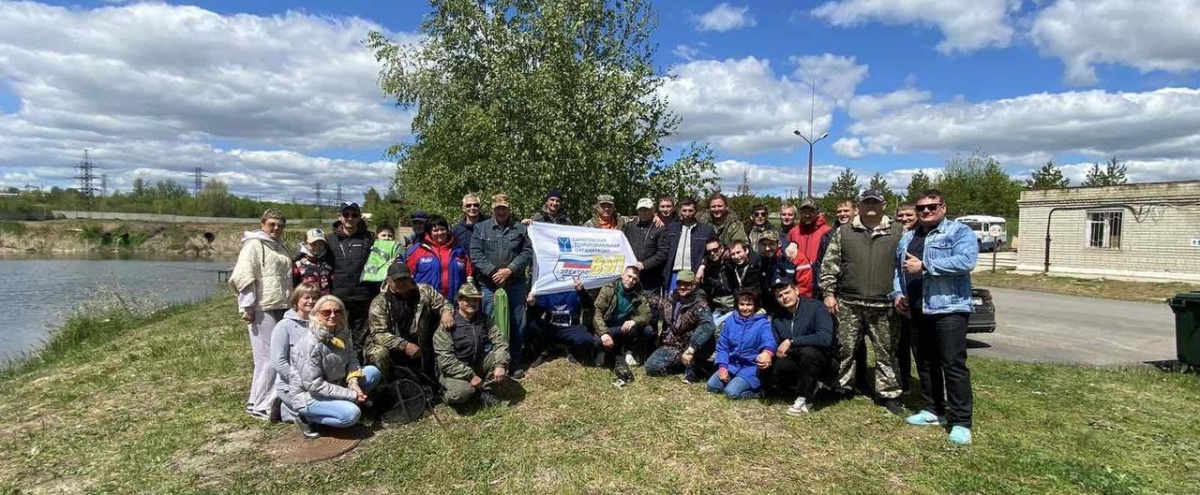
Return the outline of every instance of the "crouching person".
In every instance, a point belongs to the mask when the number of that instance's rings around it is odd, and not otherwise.
[[[664,376],[682,370],[684,383],[697,383],[707,374],[703,367],[713,352],[716,327],[702,291],[697,288],[696,275],[689,270],[682,270],[677,275],[676,288],[669,296],[658,301],[663,317],[661,344],[646,361],[645,369],[647,376]]]
[[[490,406],[500,403],[495,395],[497,386],[506,381],[509,362],[508,345],[497,326],[493,324],[488,316],[479,311],[482,294],[471,284],[464,284],[458,291],[453,326],[436,331],[433,340],[438,379],[444,390],[443,399],[449,406],[463,404],[477,397],[485,405]]]
[[[540,352],[538,357],[530,367],[536,367],[550,358],[551,350],[556,344],[566,344],[568,348],[568,359],[574,364],[583,359],[591,360],[596,349],[600,347],[600,338],[586,328],[583,315],[593,309],[593,301],[580,280],[576,279],[574,283],[574,290],[548,294],[529,294],[526,301],[529,308],[527,318],[530,325],[535,331]]]
[[[768,317],[759,307],[759,296],[756,288],[743,287],[736,294],[737,312],[726,321],[716,345],[716,364],[719,368],[708,381],[707,388],[712,393],[724,393],[729,399],[753,399],[761,396],[761,383],[758,376],[759,370],[770,369],[776,348],[776,343]]]
[[[607,365],[611,360],[619,380],[629,381],[632,375],[628,367],[638,364],[634,354],[642,343],[649,339],[653,332],[650,322],[650,306],[642,291],[638,290],[639,270],[634,266],[625,267],[619,280],[601,288],[594,302],[593,330],[600,338],[601,352],[597,354],[597,364]],[[617,358],[622,353],[623,359]]]
[[[801,296],[792,277],[775,279],[771,287],[779,308],[771,315],[771,329],[776,341],[775,359],[769,373],[765,373],[773,385],[787,398],[794,398],[793,404],[787,410],[788,414],[801,415],[809,412],[819,383],[828,379],[832,373],[833,326],[831,317],[824,305],[814,299]]]
[[[313,428],[314,424],[343,429],[356,424],[361,416],[360,406],[367,401],[367,395],[379,382],[381,375],[379,369],[373,366],[360,367],[353,344],[344,303],[335,296],[323,296],[316,302],[309,319],[309,331],[292,350],[291,364],[297,367],[300,380],[298,387],[289,387],[291,402],[299,414],[298,426],[306,438],[316,438],[320,434]]]

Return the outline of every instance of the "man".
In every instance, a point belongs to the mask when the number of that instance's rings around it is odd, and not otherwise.
[[[668,256],[668,239],[665,233],[665,227],[654,227],[654,202],[649,198],[641,198],[637,203],[637,219],[627,222],[622,229],[637,259],[636,265],[639,270],[642,289],[649,295],[659,295],[663,284],[662,272]]]
[[[455,406],[465,403],[477,397],[484,406],[491,406],[501,402],[496,397],[497,388],[507,380],[508,346],[499,329],[478,309],[482,295],[471,283],[461,286],[457,294],[456,310],[453,317],[454,324],[435,332],[433,342],[438,380],[444,390],[443,399],[448,405]]]
[[[456,239],[456,244],[465,247],[470,253],[470,247],[474,230],[476,225],[488,218],[482,214],[480,198],[474,194],[467,194],[462,199],[462,209],[463,215],[462,220],[451,229],[451,235]]]
[[[745,228],[742,223],[735,218],[728,208],[728,200],[726,196],[718,192],[711,196],[708,203],[709,208],[707,217],[699,220],[709,224],[715,231],[723,246],[730,246],[734,240],[748,240]]]
[[[770,314],[772,329],[777,341],[777,349],[775,359],[768,373],[768,383],[786,397],[794,397],[793,403],[787,410],[787,414],[800,415],[809,413],[818,386],[829,374],[833,341],[832,321],[825,307],[815,300],[801,296],[792,278],[778,276],[770,283],[778,308]]]
[[[527,290],[526,272],[533,258],[532,246],[526,231],[526,227],[512,217],[509,199],[506,194],[496,194],[491,199],[493,217],[478,224],[473,233],[470,248],[470,258],[474,266],[477,279],[481,282],[484,312],[495,321],[495,292],[499,289],[504,289],[507,299],[507,310],[509,318],[509,348],[511,359],[511,377],[517,380],[522,380],[526,372],[522,369],[525,320],[524,302]]]
[[[795,280],[797,290],[805,297],[814,298],[818,294],[817,285],[819,278],[820,260],[820,249],[823,237],[830,229],[819,209],[818,203],[812,197],[804,200],[799,209],[798,225],[788,235],[789,244],[786,253],[789,259],[795,266]]]
[[[792,230],[796,227],[797,209],[793,204],[784,204],[781,209],[780,212],[781,225],[779,230],[781,239],[786,239]]]
[[[903,226],[883,213],[886,207],[885,198],[880,191],[872,189],[863,193],[858,204],[858,214],[834,230],[822,263],[820,284],[824,305],[838,319],[836,355],[839,369],[838,386],[844,394],[849,394],[855,382],[857,367],[866,367],[866,362],[855,357],[855,350],[865,338],[869,338],[874,347],[875,363],[875,391],[883,406],[893,414],[904,417],[905,411],[897,400],[902,390],[896,371],[896,352],[898,329],[889,294],[892,288],[893,258],[904,231]]]
[[[385,283],[386,289],[371,302],[367,336],[363,352],[365,362],[380,369],[385,378],[392,376],[392,366],[405,366],[432,379],[434,371],[433,333],[436,328],[450,328],[454,325],[453,308],[436,290],[427,285],[414,283],[407,264],[395,263],[389,267]]]
[[[542,210],[533,214],[530,219],[525,220],[523,224],[528,226],[532,222],[539,222],[563,225],[573,225],[571,220],[564,210],[564,204],[562,192],[556,189],[552,189],[547,193]]]
[[[768,216],[769,210],[765,204],[755,204],[752,210],[751,218],[751,222],[746,228],[746,232],[748,240],[748,244],[755,254],[762,254],[758,252],[761,237],[766,232],[778,232],[775,226],[769,222]]]
[[[712,315],[717,328],[736,311],[735,284],[731,281],[732,271],[725,268],[733,262],[725,256],[726,251],[719,239],[714,237],[705,242],[705,258],[704,263],[701,267],[701,272],[706,273],[703,279],[698,279],[699,284]]]
[[[596,204],[594,206],[594,215],[582,226],[593,228],[621,230],[626,223],[626,219],[617,215],[614,202],[613,196],[606,194],[602,194],[597,196]]]
[[[587,329],[589,322],[584,318],[594,310],[594,301],[586,288],[577,278],[573,291],[566,291],[549,294],[535,295],[531,293],[527,296],[526,303],[529,307],[528,316],[530,325],[536,336],[541,353],[531,368],[549,359],[549,349],[557,343],[563,343],[568,346],[568,360],[573,363],[594,358],[592,353],[601,347],[600,339]]]
[[[370,255],[374,239],[373,233],[368,231],[359,205],[354,202],[343,202],[339,208],[339,219],[334,223],[332,232],[327,239],[328,248],[332,254],[333,267],[332,276],[332,295],[339,297],[347,308],[347,321],[356,345],[362,344],[369,307],[372,300],[379,291],[379,284],[361,281],[363,270]]]
[[[818,268],[823,260],[831,238],[838,227],[848,222],[857,214],[856,203],[851,199],[843,198],[835,205],[834,223],[831,229],[822,237],[818,253]],[[856,384],[859,390],[866,391],[872,388],[871,381],[867,376],[866,365],[856,366]],[[868,358],[865,342],[860,342],[856,347],[853,355],[856,363],[866,363]],[[838,315],[834,311],[833,316],[835,329],[838,328]],[[820,289],[816,289],[814,297],[823,301]],[[817,279],[819,283],[819,270],[817,270]]]
[[[771,294],[772,285],[776,277],[783,277],[794,281],[795,268],[781,251],[779,246],[780,232],[766,231],[759,241],[759,268],[761,285],[760,292],[763,296],[762,306],[768,314],[774,312],[778,305],[776,298]]]
[[[655,222],[656,226],[665,227],[670,224],[678,221],[678,216],[675,210],[675,199],[669,195],[663,195],[658,198],[657,207],[657,212]]]
[[[708,306],[697,290],[696,276],[691,270],[683,270],[677,275],[676,287],[669,297],[660,298],[656,303],[664,319],[660,339],[660,345],[645,362],[645,371],[648,376],[662,376],[684,370],[683,382],[691,384],[704,379],[708,375],[702,366],[715,350],[715,327]]]
[[[667,229],[667,235],[669,244],[667,261],[665,265],[663,274],[665,287],[668,292],[674,290],[674,283],[678,273],[684,270],[692,271],[698,279],[702,279],[704,275],[703,264],[705,256],[705,244],[711,238],[716,236],[715,231],[709,226],[698,222],[696,218],[697,210],[695,200],[687,199],[680,203],[679,214],[679,221],[668,224]]]
[[[427,212],[420,210],[416,210],[410,214],[410,226],[413,232],[404,238],[402,253],[406,253],[408,249],[415,245],[420,243],[424,238],[430,216]]]
[[[915,206],[918,216],[917,227],[903,235],[896,252],[892,297],[897,311],[911,315],[917,349],[917,367],[925,409],[905,419],[911,425],[951,424],[949,442],[960,445],[971,444],[972,411],[973,401],[969,370],[966,364],[966,329],[968,318],[972,310],[970,273],[974,269],[978,254],[978,244],[974,234],[969,227],[945,218],[946,206],[943,194],[934,188],[920,193]]]
[[[654,333],[651,323],[649,302],[638,288],[639,270],[635,267],[631,266],[624,269],[620,279],[601,288],[594,301],[593,330],[601,342],[602,352],[598,354],[596,361],[598,365],[608,365],[608,361],[615,361],[614,357],[623,353],[623,360],[614,363],[618,379],[628,381],[625,374],[632,375],[626,366],[634,366],[638,364],[635,351],[645,343]]]
[[[915,352],[911,344],[912,324],[911,319],[906,315],[899,315],[899,335],[897,349],[897,373],[900,379],[903,392],[907,393],[910,387],[913,357]],[[906,231],[913,229],[917,222],[917,217],[914,205],[908,202],[899,204],[896,215],[896,221],[902,224]]]
[[[762,284],[763,273],[760,268],[757,258],[746,241],[735,240],[729,248],[730,262],[725,265],[726,275],[735,294],[744,287],[752,288],[757,292]]]

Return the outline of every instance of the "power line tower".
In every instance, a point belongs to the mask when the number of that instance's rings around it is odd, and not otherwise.
[[[108,193],[107,192],[107,173],[102,173],[100,177],[100,184],[101,198],[106,198]]]
[[[322,206],[321,194],[322,188],[322,183],[315,183],[315,207],[319,210]]]
[[[88,212],[91,213],[92,201],[96,191],[95,182],[96,177],[93,163],[90,158],[89,152],[85,149],[83,158],[77,167],[78,173],[74,178],[79,180],[78,190],[85,198]]]
[[[342,186],[339,182],[336,186],[336,200],[335,205],[340,206],[343,201],[342,190]]]
[[[203,178],[208,177],[203,174],[203,170],[201,166],[194,167],[194,196],[199,197],[203,184]]]

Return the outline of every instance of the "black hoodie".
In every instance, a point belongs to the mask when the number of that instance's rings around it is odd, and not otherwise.
[[[379,292],[379,282],[361,282],[362,272],[370,254],[374,239],[374,234],[367,230],[365,222],[361,222],[354,234],[348,236],[342,233],[341,222],[334,222],[332,233],[327,236],[328,248],[333,260],[332,294],[346,301],[359,301],[370,300]]]

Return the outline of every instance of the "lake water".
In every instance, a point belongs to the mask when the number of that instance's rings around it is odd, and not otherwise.
[[[228,290],[224,284],[218,284],[218,270],[229,270],[234,260],[210,260],[128,257],[109,255],[83,258],[0,258],[0,286],[8,303],[6,323],[0,331],[0,364],[17,356],[37,350],[69,314],[95,295],[98,288],[103,287],[134,297],[147,297],[166,302],[180,302],[204,299]]]

